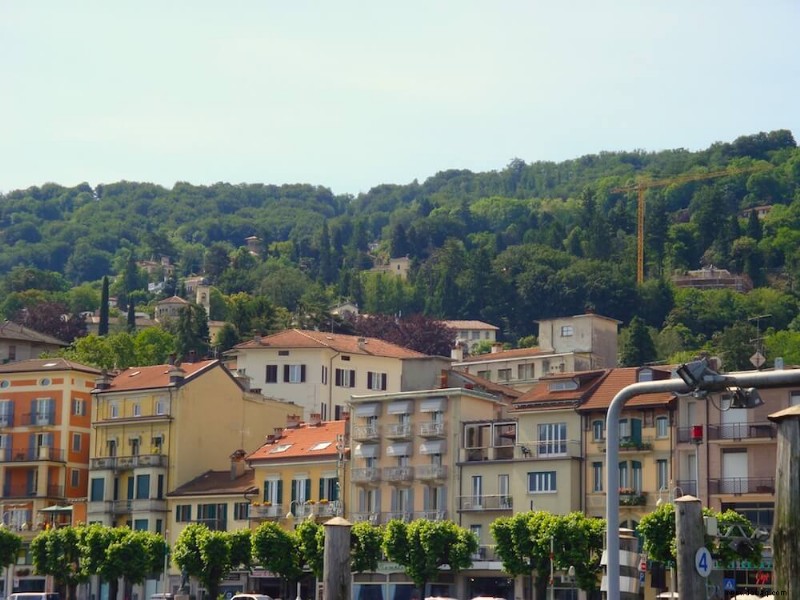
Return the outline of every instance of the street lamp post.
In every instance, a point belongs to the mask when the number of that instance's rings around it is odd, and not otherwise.
[[[766,388],[800,384],[800,369],[782,370],[767,372],[743,372],[721,375],[708,368],[706,359],[682,365],[676,371],[679,379],[639,382],[627,386],[617,393],[610,404],[607,415],[606,458],[606,528],[607,576],[606,597],[610,600],[618,600],[620,596],[620,577],[619,490],[619,431],[618,424],[623,407],[630,399],[644,394],[670,392],[678,394],[693,392],[701,397],[711,392],[734,388],[734,398],[746,407],[757,398],[757,393],[747,388]]]

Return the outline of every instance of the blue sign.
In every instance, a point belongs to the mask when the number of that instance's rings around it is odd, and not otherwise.
[[[733,578],[724,578],[723,581],[723,588],[725,592],[730,591],[735,592],[736,590],[736,586],[735,579]]]

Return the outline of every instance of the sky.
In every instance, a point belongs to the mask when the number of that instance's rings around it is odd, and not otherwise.
[[[380,184],[420,182],[444,169],[501,170],[512,160],[560,161],[603,151],[684,148],[694,150],[762,131],[789,129],[800,139],[800,2],[793,0],[404,0],[400,2],[339,0],[240,0],[233,2],[202,0],[0,0],[0,192],[52,182],[67,186],[128,181],[151,182],[171,188],[178,180],[198,185],[217,183],[309,183],[354,196]]]

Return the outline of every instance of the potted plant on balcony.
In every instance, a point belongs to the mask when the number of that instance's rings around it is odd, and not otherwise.
[[[329,502],[330,501],[324,498],[322,499],[320,499],[319,503],[322,505],[327,505]]]

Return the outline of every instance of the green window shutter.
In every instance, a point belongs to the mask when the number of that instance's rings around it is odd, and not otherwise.
[[[265,480],[263,486],[263,494],[262,501],[264,502],[269,501],[269,481]]]
[[[323,478],[319,478],[319,494],[318,499],[320,500],[325,499],[329,499],[326,493],[326,487],[325,485],[327,480]]]
[[[339,490],[338,477],[332,480],[331,496],[330,500],[335,501],[339,500]]]
[[[641,443],[642,435],[642,419],[631,419],[631,437],[634,442],[638,444]]]
[[[282,480],[278,480],[276,486],[277,484],[276,500],[278,504],[282,504],[283,502],[283,482]]]
[[[292,480],[291,485],[291,502],[297,502],[298,482],[297,480]]]
[[[304,500],[307,501],[311,500],[311,485],[312,481],[309,477],[309,479],[306,479],[305,488],[305,496]]]

